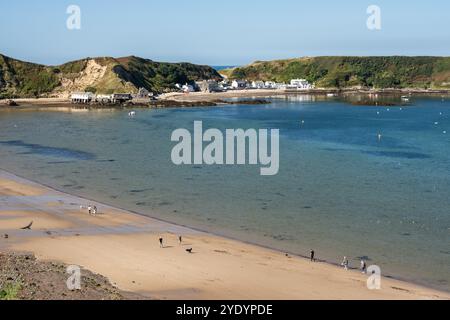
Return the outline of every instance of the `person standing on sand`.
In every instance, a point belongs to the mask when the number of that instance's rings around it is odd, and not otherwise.
[[[159,238],[160,248],[164,248],[163,242],[163,238],[161,237]]]
[[[344,256],[344,258],[341,264],[344,268],[346,270],[348,270],[349,264],[349,262],[346,256]]]
[[[315,262],[315,251],[313,250],[311,250],[310,255],[311,262]]]
[[[367,265],[365,261],[363,260],[361,260],[361,266],[360,268],[362,273],[365,274],[367,273]]]
[[[179,243],[181,246],[182,242],[182,236],[179,236]]]

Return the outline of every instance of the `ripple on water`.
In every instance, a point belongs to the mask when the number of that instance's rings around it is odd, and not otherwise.
[[[407,159],[427,159],[431,158],[431,156],[427,154],[415,152],[405,152],[385,151],[361,151],[362,153],[380,157],[398,158]]]
[[[80,160],[91,160],[95,159],[95,155],[91,153],[73,149],[65,148],[51,147],[38,144],[27,143],[21,140],[10,140],[8,141],[0,141],[1,145],[24,148],[28,150],[27,152],[23,152],[20,154],[29,154],[38,155],[51,156],[61,158]]]

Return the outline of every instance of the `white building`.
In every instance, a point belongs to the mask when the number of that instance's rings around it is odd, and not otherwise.
[[[251,85],[252,88],[257,89],[265,89],[266,87],[264,82],[262,81],[253,81]]]
[[[111,103],[112,99],[112,96],[110,95],[102,94],[98,94],[96,97],[96,102],[105,104],[110,103]]]
[[[265,87],[271,89],[275,89],[276,87],[276,83],[272,81],[266,81],[265,83]]]
[[[241,80],[234,80],[232,83],[231,87],[234,89],[245,89],[247,86],[247,81]]]
[[[219,89],[222,91],[226,91],[231,88],[231,85],[229,81],[225,79],[223,81],[219,82]]]
[[[91,102],[95,99],[95,94],[90,92],[75,92],[77,93],[72,93],[70,98],[72,103],[80,103],[87,104]]]
[[[123,103],[132,100],[132,95],[127,93],[115,93],[111,95],[111,99],[112,103]]]
[[[182,89],[182,91],[186,93],[195,92],[195,90],[194,86],[188,84],[184,84],[186,85],[183,85],[181,89]]]
[[[303,79],[292,79],[290,83],[291,86],[296,88],[299,89],[311,89],[312,87],[310,83],[307,80]]]

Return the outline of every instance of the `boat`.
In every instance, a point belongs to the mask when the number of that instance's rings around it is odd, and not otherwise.
[[[402,101],[407,102],[411,101],[410,100],[410,97],[408,96],[403,96],[401,97]]]

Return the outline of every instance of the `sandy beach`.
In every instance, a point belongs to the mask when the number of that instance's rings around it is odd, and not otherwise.
[[[70,102],[68,98],[20,98],[16,99],[0,99],[0,106],[5,106],[8,102],[8,101],[12,100],[18,104],[20,105],[24,104],[25,105],[36,105],[47,106],[65,104],[71,103]]]
[[[184,101],[196,102],[207,101],[211,101],[224,99],[241,98],[261,98],[273,96],[292,94],[280,89],[259,89],[257,90],[236,90],[221,92],[213,92],[209,93],[205,92],[201,92],[181,93],[177,92],[165,94],[161,96],[161,99],[167,100]]]
[[[368,290],[366,284],[367,276],[355,271],[346,271],[335,266],[319,262],[313,263],[301,257],[287,256],[283,253],[257,246],[213,235],[146,217],[60,192],[0,170],[0,252],[22,252],[33,253],[40,261],[53,261],[77,265],[106,277],[118,288],[154,299],[328,299],[450,299],[450,294],[396,280],[383,278],[381,290]],[[90,216],[85,208],[79,206],[96,205],[99,210],[98,216]],[[31,230],[20,229],[33,221]],[[164,238],[164,248],[160,248],[158,239]],[[178,242],[178,235],[184,236],[182,244]],[[191,254],[185,251],[190,248],[194,249]]]

